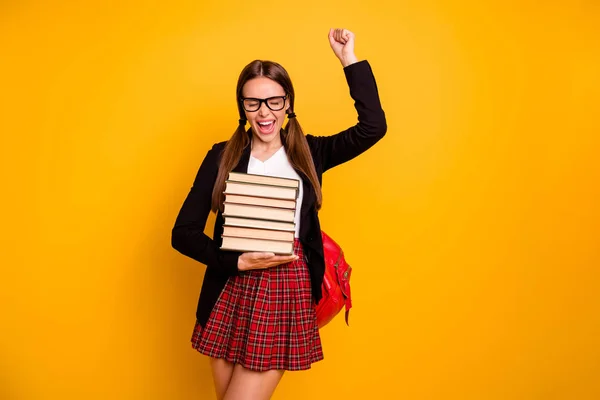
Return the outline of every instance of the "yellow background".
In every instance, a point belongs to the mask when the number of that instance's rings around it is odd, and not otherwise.
[[[600,222],[599,191],[600,9],[595,1],[354,1],[175,1],[163,2],[3,1],[0,5],[0,64],[2,203],[0,399],[213,399],[208,361],[191,349],[189,341],[204,267],[170,248],[170,230],[202,159],[213,142],[226,140],[236,127],[235,84],[241,68],[255,58],[274,59],[288,68],[297,90],[297,115],[306,132],[327,136],[355,123],[355,115],[341,68],[326,39],[329,27],[346,27],[356,32],[356,54],[373,65],[390,128],[382,142],[359,158],[324,175],[323,228],[341,244],[354,268],[351,328],[345,327],[341,316],[322,331],[326,359],[307,372],[287,373],[274,399],[600,399]]]

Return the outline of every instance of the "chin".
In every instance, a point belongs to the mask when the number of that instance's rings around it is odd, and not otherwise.
[[[273,140],[279,136],[281,129],[281,127],[275,127],[275,128],[272,133],[267,134],[263,134],[258,132],[257,131],[253,126],[253,135],[260,140],[264,142],[269,142]]]

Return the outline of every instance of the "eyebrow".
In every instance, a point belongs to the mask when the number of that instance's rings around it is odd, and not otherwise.
[[[282,95],[277,95],[266,97],[262,97],[246,96],[242,95],[241,97],[243,98],[250,99],[257,99],[262,100],[277,97],[285,97],[286,95],[284,94]]]

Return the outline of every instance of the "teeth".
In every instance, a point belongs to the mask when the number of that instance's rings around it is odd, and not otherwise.
[[[272,122],[259,122],[259,125],[263,126],[267,126],[272,124]]]

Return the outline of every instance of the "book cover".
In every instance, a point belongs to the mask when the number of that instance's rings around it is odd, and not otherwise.
[[[291,209],[296,209],[296,200],[286,200],[263,197],[246,196],[242,195],[228,194],[226,193],[225,201],[229,203],[233,203],[271,207]]]
[[[260,239],[242,238],[237,237],[223,236],[223,243],[221,248],[224,250],[228,250],[244,252],[271,252],[275,254],[285,255],[289,255],[293,254],[293,242]]]
[[[225,202],[224,207],[223,216],[245,217],[250,218],[278,221],[289,222],[294,222],[295,213],[295,209],[286,209],[251,205],[239,204]]]
[[[223,236],[237,237],[248,238],[261,239],[285,241],[293,241],[296,233],[289,231],[275,230],[255,228],[228,226],[224,225]]]
[[[239,217],[225,216],[224,226],[231,226],[253,228],[259,228],[264,229],[286,231],[291,232],[295,232],[295,223],[290,222],[286,222],[263,220],[252,218],[245,218]]]
[[[295,188],[299,188],[299,181],[298,179],[279,177],[275,177],[263,175],[243,173],[239,172],[235,172],[231,171],[229,175],[228,180],[239,182],[253,183],[270,185],[277,186],[281,186]]]
[[[254,183],[237,182],[226,180],[225,195],[229,194],[250,196],[268,198],[291,200],[296,200],[298,196],[299,190],[295,188],[277,186]]]

